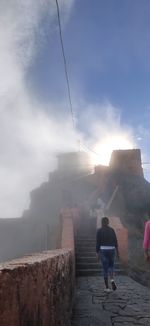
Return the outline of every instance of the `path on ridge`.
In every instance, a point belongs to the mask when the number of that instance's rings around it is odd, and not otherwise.
[[[127,276],[123,276],[119,275],[116,278],[118,289],[114,292],[108,294],[103,291],[104,289],[103,278],[96,276],[82,277],[78,277],[77,281],[75,298],[72,317],[71,326],[150,326],[150,290],[136,282]]]
[[[150,290],[136,282],[129,277],[121,274],[125,272],[117,261],[115,267],[116,274],[117,290],[108,294],[104,292],[104,282],[100,270],[102,270],[101,266],[96,260],[95,247],[96,225],[96,220],[91,220],[86,216],[82,216],[79,229],[75,236],[76,268],[76,290],[72,315],[71,326],[150,326]]]

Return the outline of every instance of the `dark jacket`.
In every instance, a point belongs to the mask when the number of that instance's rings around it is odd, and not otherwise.
[[[104,227],[101,227],[101,228],[97,230],[96,241],[96,252],[98,253],[100,249],[100,246],[114,246],[116,249],[118,246],[118,244],[116,235],[114,229],[108,226]]]

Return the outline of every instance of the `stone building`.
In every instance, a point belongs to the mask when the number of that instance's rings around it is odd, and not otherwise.
[[[8,221],[0,221],[0,260],[2,261],[23,255],[24,254],[59,247],[59,240],[61,229],[61,225],[59,217],[59,213],[61,208],[67,205],[73,206],[76,204],[80,205],[85,204],[89,206],[96,204],[98,197],[102,199],[106,205],[110,202],[108,214],[115,214],[115,216],[130,216],[126,213],[132,212],[132,216],[138,218],[138,211],[140,220],[146,210],[150,208],[150,184],[143,178],[143,171],[141,163],[141,154],[139,149],[135,150],[122,150],[114,151],[112,154],[109,167],[99,165],[92,170],[89,155],[83,152],[61,153],[58,157],[58,168],[49,176],[49,180],[45,182],[39,187],[31,191],[31,201],[29,209],[23,213],[21,218]]]
[[[131,150],[114,150],[112,153],[109,165],[110,169],[117,169],[125,173],[128,173],[133,175],[142,176],[143,178],[143,170],[141,162],[141,154],[140,149],[133,149]]]

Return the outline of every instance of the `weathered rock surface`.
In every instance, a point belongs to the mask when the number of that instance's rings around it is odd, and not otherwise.
[[[61,249],[59,250],[43,252],[42,253],[28,256],[21,259],[11,261],[0,265],[0,325],[3,326],[50,326],[68,326],[69,324],[73,293],[74,283],[74,259],[73,252],[70,250]]]
[[[77,279],[77,286],[72,318],[71,326],[140,326],[146,326],[150,325],[150,290],[132,280],[132,279],[126,276],[118,276],[116,278],[118,287],[116,291],[108,294],[104,292],[104,286],[102,277],[81,277]]]

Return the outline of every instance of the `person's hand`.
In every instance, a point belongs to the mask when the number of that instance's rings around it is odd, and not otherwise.
[[[117,259],[119,262],[120,259],[119,252],[117,255]]]
[[[150,256],[147,256],[147,262],[150,263]]]
[[[150,257],[149,253],[145,253],[145,258],[146,262],[150,263]]]
[[[120,260],[120,257],[118,249],[116,249],[116,254],[117,260]]]
[[[150,262],[150,256],[148,251],[146,250],[145,249],[144,255],[146,262]]]
[[[99,261],[99,253],[96,253],[97,260]]]

